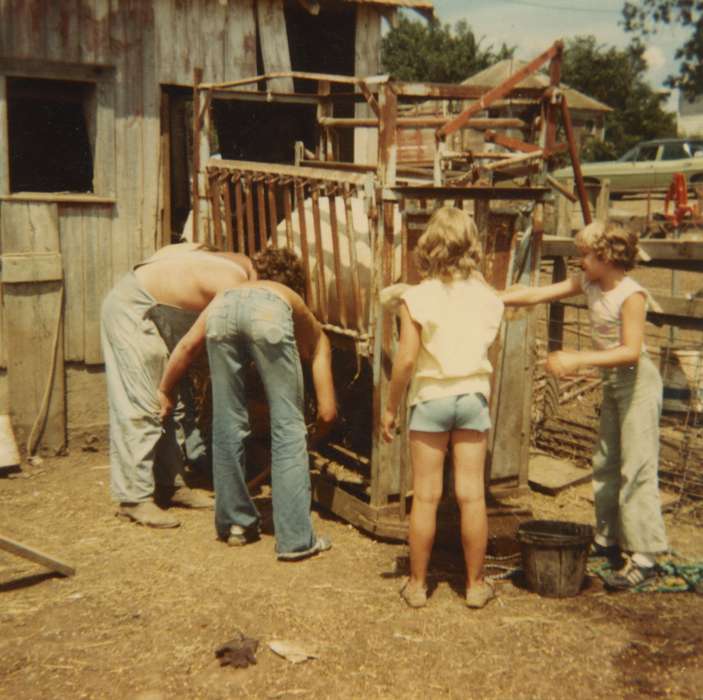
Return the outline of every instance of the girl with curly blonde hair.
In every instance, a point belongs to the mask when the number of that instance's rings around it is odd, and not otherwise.
[[[599,367],[604,378],[598,442],[593,458],[593,482],[595,501],[596,531],[594,554],[609,558],[613,572],[607,581],[612,589],[631,588],[656,575],[656,554],[668,549],[658,490],[659,421],[662,407],[662,380],[644,345],[644,325],[648,303],[656,307],[648,292],[625,273],[633,268],[639,255],[638,236],[617,225],[594,222],[579,232],[575,240],[581,256],[581,273],[557,284],[504,292],[501,297],[506,305],[529,305],[584,294],[587,299],[594,351],[565,350],[550,353],[546,369],[558,377],[589,367]]]
[[[483,607],[494,595],[493,588],[482,578],[487,539],[487,521],[484,494],[484,466],[490,418],[488,406],[492,368],[486,354],[501,324],[503,305],[495,291],[487,284],[478,270],[481,258],[481,248],[475,223],[463,210],[443,206],[434,213],[415,250],[415,262],[424,281],[403,291],[400,306],[400,341],[394,360],[388,398],[382,418],[383,437],[389,442],[394,438],[397,412],[406,388],[411,379],[408,401],[410,406],[409,437],[413,475],[413,499],[409,526],[410,576],[400,593],[410,607],[424,607],[427,599],[426,575],[436,530],[436,514],[442,491],[444,455],[451,444],[456,496],[461,512],[461,532],[467,572],[466,605],[476,608]]]

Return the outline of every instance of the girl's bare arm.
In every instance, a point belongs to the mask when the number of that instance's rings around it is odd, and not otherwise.
[[[421,333],[420,326],[414,322],[405,303],[399,309],[400,321],[400,338],[398,348],[394,359],[388,397],[382,420],[382,431],[385,440],[392,441],[397,412],[412,374],[421,344]]]
[[[498,293],[500,298],[506,306],[528,306],[553,301],[582,293],[582,288],[580,280],[578,276],[573,276],[563,281],[540,287],[524,287],[517,289],[509,289]]]

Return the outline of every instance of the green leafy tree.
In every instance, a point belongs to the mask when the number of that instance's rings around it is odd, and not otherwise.
[[[382,63],[385,70],[400,80],[456,83],[504,58],[511,57],[514,50],[504,44],[495,52],[492,46],[482,47],[482,39],[477,39],[467,22],[459,20],[452,29],[449,24],[442,24],[438,21],[428,23],[409,19],[401,16],[398,26],[390,31],[382,40]]]
[[[682,89],[687,96],[691,98],[703,93],[703,0],[639,0],[635,2],[625,2],[623,10],[624,25],[626,30],[632,32],[642,40],[659,30],[674,25],[682,26],[690,30],[688,38],[676,51],[675,58],[680,61],[678,74],[669,76],[667,84]]]
[[[604,144],[593,138],[585,143],[581,154],[584,160],[606,160],[618,157],[639,141],[676,135],[676,124],[675,115],[664,110],[663,105],[667,95],[654,91],[646,81],[645,76],[647,65],[643,57],[644,47],[638,42],[623,50],[598,44],[595,36],[578,36],[566,42],[562,71],[562,82],[606,104],[615,110],[605,116],[606,138]]]

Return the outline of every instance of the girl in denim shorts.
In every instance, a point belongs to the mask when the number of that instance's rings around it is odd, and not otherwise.
[[[400,341],[394,361],[388,399],[382,418],[383,438],[390,442],[394,437],[397,412],[409,381],[408,403],[411,407],[409,437],[413,475],[413,498],[409,527],[410,577],[401,590],[401,596],[410,607],[424,607],[427,599],[426,575],[435,535],[437,509],[442,494],[444,461],[447,448],[451,445],[456,496],[461,512],[461,533],[467,572],[466,602],[469,607],[482,608],[494,595],[493,589],[482,577],[487,540],[487,519],[484,492],[484,466],[490,420],[488,407],[491,367],[487,354],[501,323],[503,303],[478,271],[481,255],[477,229],[472,219],[460,209],[444,206],[434,213],[415,250],[415,262],[424,281],[405,289],[400,299]]]
[[[655,305],[647,291],[626,274],[634,265],[639,252],[637,235],[614,224],[595,222],[578,233],[575,240],[581,255],[582,273],[562,282],[539,288],[526,288],[502,293],[505,305],[529,305],[582,294],[587,298],[594,351],[557,351],[549,355],[546,369],[558,377],[589,367],[599,367],[604,381],[598,441],[593,458],[593,479],[596,525],[594,554],[609,558],[614,571],[607,582],[612,589],[631,588],[654,576],[656,571],[655,555],[668,549],[658,490],[659,422],[662,405],[662,380],[644,345],[644,328],[647,304]]]

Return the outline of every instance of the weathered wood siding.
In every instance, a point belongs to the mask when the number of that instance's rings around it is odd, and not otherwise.
[[[102,299],[114,282],[139,260],[149,255],[156,246],[160,214],[160,84],[192,85],[194,67],[202,67],[204,81],[233,80],[256,73],[256,21],[254,0],[76,0],[0,0],[0,60],[8,59],[27,67],[12,75],[63,78],[70,79],[70,67],[98,64],[111,67],[110,79],[97,83],[98,110],[112,114],[112,127],[107,134],[98,116],[95,174],[96,194],[115,197],[115,204],[71,203],[58,206],[61,251],[64,257],[66,293],[64,338],[66,360],[100,364],[99,312]],[[0,178],[0,196],[10,193],[7,176]],[[6,124],[4,95],[0,89],[0,122]],[[0,367],[6,364],[6,349],[0,346]],[[0,69],[0,87],[4,87],[4,73]]]

